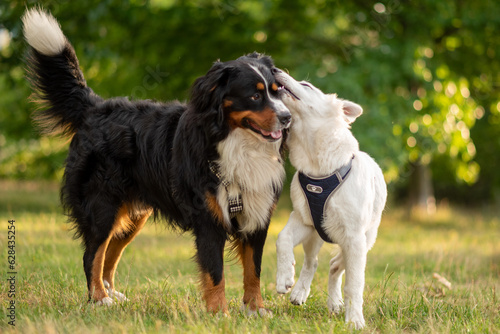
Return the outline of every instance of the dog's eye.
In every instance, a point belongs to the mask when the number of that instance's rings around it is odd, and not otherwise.
[[[261,95],[260,93],[258,93],[254,94],[252,97],[251,95],[251,99],[255,101],[260,100],[262,96]]]
[[[308,87],[306,88],[312,89],[312,87],[308,84],[304,82],[299,83],[303,86]]]

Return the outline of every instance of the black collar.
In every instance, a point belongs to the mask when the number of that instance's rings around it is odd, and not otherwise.
[[[228,210],[230,218],[234,218],[238,214],[242,212],[244,208],[241,194],[238,194],[237,197],[228,197]],[[210,170],[224,187],[227,189],[231,182],[227,181],[228,180],[223,179],[220,169],[219,165],[214,161],[208,161]]]

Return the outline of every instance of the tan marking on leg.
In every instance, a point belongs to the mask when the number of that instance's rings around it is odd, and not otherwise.
[[[111,232],[111,236],[119,238],[123,235],[127,234],[135,228],[134,222],[130,219],[129,214],[131,207],[131,203],[126,203],[121,206],[115,218]]]
[[[255,311],[259,308],[263,308],[264,306],[263,299],[261,294],[260,285],[260,278],[256,275],[254,259],[254,252],[252,247],[248,245],[244,244],[238,240],[236,247],[238,251],[243,267],[244,285],[244,294],[243,301],[246,306],[250,308],[250,310]]]
[[[216,313],[220,311],[224,313],[229,315],[227,304],[225,296],[225,279],[223,274],[221,282],[217,285],[215,285],[209,273],[201,272],[201,285],[203,292],[203,298],[206,304],[207,310],[209,312]]]
[[[110,288],[114,290],[114,277],[117,266],[120,259],[126,246],[132,242],[133,240],[139,233],[145,224],[152,212],[150,210],[143,212],[131,219],[130,214],[134,208],[130,204],[126,204],[119,210],[112,233],[113,236],[109,243],[106,253],[103,271],[103,280],[106,280],[110,284]],[[125,230],[128,234],[124,234]]]
[[[106,251],[111,237],[110,235],[99,247],[95,254],[92,266],[91,274],[92,276],[89,293],[90,293],[92,299],[96,301],[100,301],[104,298],[108,296],[104,288],[102,277],[104,263]]]

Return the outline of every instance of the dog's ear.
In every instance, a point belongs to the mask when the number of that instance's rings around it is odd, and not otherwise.
[[[342,108],[344,113],[344,117],[346,121],[350,124],[354,122],[358,116],[359,117],[362,114],[363,110],[361,106],[353,102],[346,100],[341,100],[343,104]]]
[[[218,109],[221,104],[225,94],[227,91],[227,85],[230,77],[235,71],[235,67],[218,61],[212,67],[205,76],[199,77],[192,86],[191,95],[191,103],[197,112],[203,113],[212,109]]]
[[[204,127],[208,140],[216,140],[225,134],[225,117],[223,109],[223,100],[228,91],[228,85],[232,75],[237,72],[237,68],[230,64],[220,62],[216,62],[205,76],[198,78],[192,86],[190,104],[195,115],[198,115],[198,121],[204,123]]]

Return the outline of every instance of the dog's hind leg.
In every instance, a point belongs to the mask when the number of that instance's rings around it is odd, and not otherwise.
[[[287,224],[279,234],[276,244],[277,258],[277,281],[276,286],[277,292],[283,294],[289,292],[294,284],[295,268],[295,261],[293,251],[294,247],[303,242],[305,238],[315,231],[313,226],[305,226],[302,222],[298,213],[292,211]]]
[[[113,301],[108,295],[105,289],[102,279],[102,275],[106,251],[112,235],[107,235],[106,237],[97,239],[87,240],[85,241],[86,247],[83,258],[85,274],[86,274],[89,299],[95,301],[100,305],[112,305]]]
[[[316,231],[312,230],[303,242],[304,256],[304,263],[299,278],[292,291],[290,298],[290,300],[293,304],[298,305],[304,304],[309,296],[311,284],[318,265],[318,260],[317,256],[324,242]]]
[[[83,234],[85,250],[83,258],[84,268],[87,280],[89,299],[95,301],[99,305],[112,305],[113,301],[108,294],[105,288],[103,280],[103,270],[108,246],[113,236],[114,222],[116,218],[119,206],[118,201],[102,198],[94,198],[94,200],[88,204],[86,221],[88,225]]]
[[[138,210],[129,204],[125,204],[120,209],[115,219],[112,232],[113,236],[109,243],[106,253],[103,271],[103,282],[108,295],[113,299],[119,301],[124,301],[128,300],[125,295],[115,290],[114,279],[115,274],[118,263],[126,246],[131,243],[134,238],[138,234],[145,224],[148,218],[151,214],[151,210],[147,209],[142,209]]]
[[[353,324],[356,329],[364,328],[365,322],[362,309],[363,303],[363,293],[365,281],[365,271],[367,255],[367,249],[366,238],[364,234],[359,235],[351,238],[341,246],[342,248],[345,266],[346,279],[344,287],[344,297],[346,322]]]
[[[342,282],[342,278],[345,268],[342,251],[341,249],[337,255],[331,259],[330,264],[329,276],[328,289],[328,299],[327,304],[330,311],[337,314],[341,311],[343,304],[342,293],[341,288]]]

